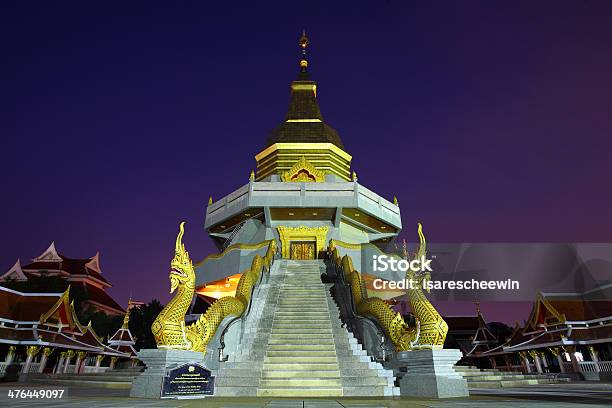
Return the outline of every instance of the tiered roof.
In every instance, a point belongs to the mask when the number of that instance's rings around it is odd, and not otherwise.
[[[0,286],[0,343],[15,345],[27,345],[46,346],[90,352],[94,354],[100,354],[121,357],[130,357],[129,353],[114,349],[104,344],[90,325],[84,326],[80,323],[76,315],[73,304],[69,302],[69,294],[70,286],[64,293],[23,293]]]
[[[24,281],[33,276],[57,276],[63,278],[73,286],[80,285],[88,297],[88,303],[109,314],[123,314],[124,310],[106,291],[111,285],[102,274],[100,266],[99,252],[92,257],[83,259],[77,258],[70,258],[59,253],[56,249],[54,242],[40,255],[32,260],[32,262],[22,266],[19,259],[8,272],[0,276],[0,280],[15,280]]]
[[[134,347],[135,343],[134,339],[129,329],[129,322],[130,310],[132,306],[131,298],[130,300],[124,317],[122,326],[111,337],[108,342],[111,348],[120,352],[128,354],[133,358],[137,357],[136,356],[136,351]]]

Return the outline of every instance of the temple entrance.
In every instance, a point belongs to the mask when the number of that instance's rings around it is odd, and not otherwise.
[[[316,258],[316,245],[314,241],[291,241],[290,246],[290,259],[301,260],[311,260]]]

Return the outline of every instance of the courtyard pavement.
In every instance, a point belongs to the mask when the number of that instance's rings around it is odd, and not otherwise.
[[[192,400],[149,400],[128,398],[128,390],[70,387],[67,391],[68,397],[59,400],[11,399],[7,397],[9,390],[28,387],[22,383],[0,384],[0,407],[63,408],[124,408],[169,407],[190,408],[195,407],[218,408],[407,408],[411,407],[426,408],[451,408],[455,407],[476,408],[492,407],[497,408],[548,408],[567,407],[576,408],[581,407],[595,408],[612,406],[612,383],[586,382],[579,382],[568,384],[542,385],[512,388],[471,390],[472,395],[467,398],[459,398],[439,400],[412,398],[350,398],[304,399],[252,398],[211,398]]]

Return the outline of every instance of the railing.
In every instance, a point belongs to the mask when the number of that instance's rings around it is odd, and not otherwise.
[[[589,361],[583,361],[579,362],[580,371],[583,372],[597,372],[597,367],[595,362]]]
[[[276,251],[272,256],[271,261],[269,265],[263,265],[263,269],[259,276],[258,280],[251,290],[251,295],[248,307],[246,311],[240,316],[233,318],[224,328],[219,339],[220,345],[218,349],[218,358],[219,362],[227,362],[229,359],[229,355],[224,355],[225,343],[225,336],[231,326],[239,321],[247,318],[251,312],[253,301],[253,294],[258,286],[261,285],[268,276],[271,270],[274,261],[278,258],[279,254],[278,247]]]
[[[234,228],[228,237],[223,244],[221,249],[221,253],[223,251],[230,245],[232,241],[244,226],[247,220],[243,220]]]
[[[599,361],[598,364],[601,373],[602,372],[612,372],[612,361]]]
[[[108,370],[108,367],[98,366],[100,367],[92,366],[84,366],[81,373],[85,374],[88,373],[102,373]]]

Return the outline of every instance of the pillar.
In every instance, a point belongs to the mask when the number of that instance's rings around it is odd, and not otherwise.
[[[98,372],[101,365],[101,363],[105,356],[103,355],[97,355],[96,357],[95,368],[95,372]]]
[[[111,370],[115,368],[116,363],[118,359],[118,357],[111,357],[111,359],[109,369]]]
[[[531,373],[531,369],[529,360],[527,356],[528,355],[527,352],[523,351],[521,351],[520,353],[519,351],[519,356],[521,359],[522,363],[525,368],[525,372],[527,373]]]
[[[76,353],[72,350],[68,350],[66,353],[66,357],[65,364],[63,368],[62,373],[67,373],[68,367],[72,358],[75,354]]]
[[[30,371],[31,364],[34,358],[40,350],[40,347],[36,346],[29,346],[26,348],[27,356],[26,360],[22,368],[21,373],[26,374]]]
[[[61,373],[61,372],[63,368],[64,361],[66,357],[66,353],[65,351],[60,353],[60,356],[57,363],[56,362],[56,367],[54,371],[54,373]]]
[[[588,348],[589,353],[592,361],[593,361],[595,368],[596,372],[598,372],[600,371],[599,364],[598,365],[599,359],[597,353],[593,345],[589,345]]]
[[[81,370],[80,371],[82,361],[83,361],[86,356],[87,352],[83,351],[80,351],[76,353],[77,359],[76,357],[74,373],[78,374]]]
[[[576,346],[566,346],[565,348],[567,353],[569,354],[573,369],[573,371],[577,373],[581,372],[579,364],[575,355],[576,350]]]
[[[566,373],[565,368],[563,354],[563,350],[557,347],[553,348],[550,348],[551,353],[556,357],[559,367],[561,373]]]
[[[44,347],[42,351],[43,351],[38,371],[39,373],[43,373],[46,366],[46,364],[48,360],[48,358],[53,351],[54,350],[50,347]]]
[[[489,359],[492,369],[495,369],[496,367],[496,358],[494,357],[490,357]]]
[[[548,372],[548,364],[545,353],[544,351],[537,351],[537,354],[540,359],[543,371]]]
[[[538,354],[535,350],[530,350],[528,353],[533,359],[538,373],[542,373],[543,372],[542,367]]]
[[[5,362],[7,366],[11,364],[13,361],[15,356],[16,350],[16,346],[9,346],[7,354],[5,358]]]

